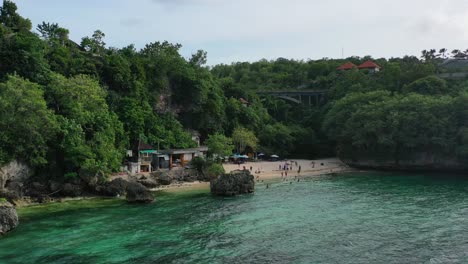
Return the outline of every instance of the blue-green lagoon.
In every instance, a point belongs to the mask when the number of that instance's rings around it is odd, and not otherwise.
[[[267,189],[265,183],[259,183],[255,194],[231,198],[212,197],[206,189],[173,193],[162,192],[157,194],[157,200],[154,204],[130,205],[120,199],[104,199],[75,201],[23,208],[19,210],[21,222],[19,228],[0,239],[0,263],[216,263],[468,263],[468,179],[461,176],[395,174],[375,172],[312,177],[298,182],[272,182]]]

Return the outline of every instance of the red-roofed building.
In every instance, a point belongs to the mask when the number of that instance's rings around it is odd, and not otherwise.
[[[370,70],[368,71],[373,73],[379,71],[381,67],[372,61],[370,60],[367,61],[358,66],[358,69],[363,69]]]
[[[357,66],[351,62],[348,62],[338,67],[337,70],[343,71],[348,70],[355,68],[357,68]]]

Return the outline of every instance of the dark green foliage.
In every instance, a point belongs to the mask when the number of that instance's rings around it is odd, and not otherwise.
[[[57,123],[52,111],[47,109],[42,90],[40,86],[17,76],[9,76],[5,83],[0,83],[0,165],[8,162],[13,159],[17,159],[25,161],[32,165],[37,166],[47,163],[46,157],[49,143],[57,132]]]
[[[220,164],[216,163],[212,163],[207,169],[208,178],[213,179],[222,174],[225,172],[224,167]]]
[[[435,76],[429,76],[417,80],[406,86],[403,89],[404,92],[413,92],[421,94],[430,95],[438,95],[447,94],[449,90],[446,81]]]
[[[365,94],[359,93],[349,95],[338,101],[327,115],[324,124],[324,128],[333,139],[337,141],[340,156],[350,158],[354,157],[381,158],[397,161],[407,159],[413,154],[424,152],[437,153],[441,155],[450,155],[456,146],[457,126],[457,113],[454,107],[454,99],[450,97],[435,97],[416,94],[400,95],[392,95],[387,92],[373,92]]]
[[[16,4],[11,1],[7,0],[3,0],[3,4],[0,8],[0,24],[10,29],[14,32],[29,31],[31,28],[31,21],[22,17],[16,12],[17,8]]]
[[[104,172],[117,170],[122,161],[125,148],[128,144],[127,138],[124,135],[123,126],[115,113],[109,111],[107,104],[105,100],[106,94],[96,81],[86,76],[82,75],[67,79],[59,75],[52,75],[50,84],[46,87],[46,97],[51,108],[54,109],[59,121],[61,132],[59,138],[63,140],[56,146],[55,150],[63,156],[63,160],[58,161],[57,164],[62,165],[63,172],[77,172],[81,169],[85,169],[91,172],[105,171]]]

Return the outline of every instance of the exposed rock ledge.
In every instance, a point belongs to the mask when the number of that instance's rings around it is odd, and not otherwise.
[[[149,189],[140,183],[132,181],[130,182],[120,178],[118,178],[106,183],[103,185],[98,187],[98,192],[104,195],[113,196],[121,196],[126,195],[127,201],[133,203],[149,203],[154,201],[154,197]]]
[[[211,193],[215,195],[222,196],[232,196],[249,193],[253,193],[255,189],[255,185],[254,176],[250,174],[249,170],[236,170],[229,173],[222,174],[215,179],[211,181],[210,185]]]
[[[7,202],[0,202],[0,235],[2,235],[14,229],[18,226],[19,222],[17,213],[15,207],[11,204]]]
[[[437,157],[428,153],[418,153],[411,158],[398,160],[384,159],[358,158],[342,158],[341,160],[348,165],[352,167],[367,169],[394,170],[411,171],[441,171],[464,172],[468,171],[468,163],[462,161],[455,158],[447,157]]]

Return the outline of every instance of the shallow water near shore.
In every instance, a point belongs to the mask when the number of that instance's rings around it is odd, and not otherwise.
[[[256,194],[231,198],[218,198],[201,189],[181,192],[159,192],[155,203],[144,205],[129,205],[122,199],[100,199],[75,201],[23,208],[19,210],[21,222],[19,228],[0,239],[0,263],[456,263],[468,262],[468,178],[459,176],[437,175],[417,175],[374,172],[341,174],[333,176],[317,176],[290,183],[278,181],[270,183],[268,190],[265,184],[258,184]]]

